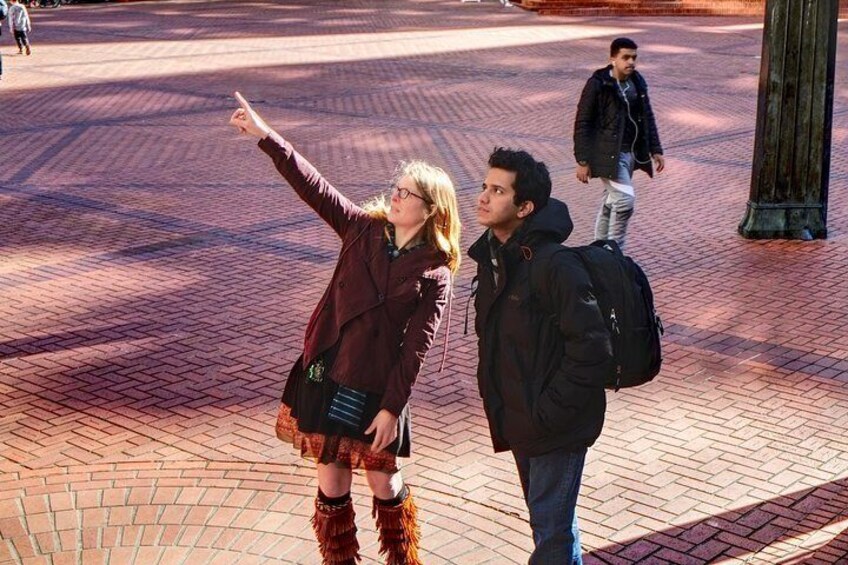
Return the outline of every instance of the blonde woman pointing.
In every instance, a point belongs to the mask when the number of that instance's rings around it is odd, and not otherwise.
[[[443,170],[419,161],[400,163],[388,202],[382,196],[361,207],[353,203],[329,183],[285,138],[271,129],[239,93],[235,95],[241,107],[235,110],[229,122],[241,132],[259,139],[259,148],[271,157],[277,169],[294,190],[339,236],[342,245],[332,279],[308,322],[301,356],[292,368],[284,389],[276,430],[279,438],[293,443],[303,457],[316,461],[319,487],[312,521],[324,564],[355,564],[359,558],[351,497],[352,469],[363,469],[373,495],[373,510],[379,531],[380,551],[390,565],[419,565],[417,512],[409,487],[403,483],[397,459],[410,456],[410,424],[409,397],[451,294],[452,278],[460,263],[459,239],[460,227],[455,190],[449,177]]]

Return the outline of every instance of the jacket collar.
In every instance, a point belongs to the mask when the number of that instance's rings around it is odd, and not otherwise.
[[[615,87],[615,80],[611,75],[612,65],[610,64],[605,67],[596,70],[592,75],[594,79],[600,81],[604,86],[611,87]],[[631,79],[638,90],[643,91],[645,90],[646,84],[644,79],[638,70],[634,70],[633,75]]]

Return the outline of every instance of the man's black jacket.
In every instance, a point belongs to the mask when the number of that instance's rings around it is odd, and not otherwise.
[[[630,149],[621,146],[628,117],[627,108],[617,82],[610,74],[610,65],[594,72],[587,82],[582,92],[577,111],[574,130],[574,154],[578,162],[588,161],[592,177],[616,178],[619,154]],[[637,92],[637,101],[631,109],[631,115],[638,127],[638,136],[635,143],[636,167],[653,176],[653,167],[650,155],[663,153],[654,115],[648,94],[646,81],[638,71],[634,71],[631,80]]]
[[[555,316],[542,310],[530,287],[529,278],[534,249],[547,242],[562,243],[572,231],[572,224],[565,203],[551,199],[548,205],[529,218],[510,240],[497,250],[498,276],[496,285],[488,230],[469,250],[470,257],[477,262],[477,286],[475,302],[479,357],[477,377],[495,451],[514,450],[530,456],[540,455],[561,448],[576,451],[592,445],[602,431],[606,403],[603,380],[612,367],[610,338],[594,296],[588,274],[577,256],[569,253],[557,253],[548,265],[532,265],[547,270],[545,290],[553,295],[552,303],[561,305]]]

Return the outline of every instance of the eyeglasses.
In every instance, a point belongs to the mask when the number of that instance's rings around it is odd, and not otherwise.
[[[400,198],[406,200],[409,196],[413,196],[419,199],[428,204],[431,204],[426,198],[417,194],[413,192],[408,189],[397,186],[394,187],[394,192],[396,192]]]

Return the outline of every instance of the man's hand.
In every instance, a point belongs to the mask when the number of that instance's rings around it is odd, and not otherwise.
[[[247,101],[239,92],[235,92],[235,97],[241,107],[235,110],[230,119],[229,123],[238,129],[240,133],[245,133],[261,139],[263,139],[269,135],[272,130],[259,115],[255,112]]]
[[[589,164],[583,165],[578,164],[576,171],[576,177],[580,182],[584,183],[588,183],[591,173]]]
[[[665,167],[664,155],[658,153],[656,154],[652,154],[652,158],[654,162],[655,169],[657,173],[661,173]]]
[[[384,449],[394,441],[397,437],[397,424],[398,418],[389,411],[385,409],[381,409],[365,432],[366,435],[375,433],[375,437],[371,447],[371,452],[378,452]]]

